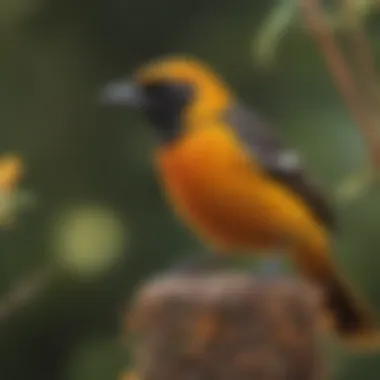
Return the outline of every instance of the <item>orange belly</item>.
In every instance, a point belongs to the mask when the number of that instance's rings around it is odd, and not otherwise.
[[[309,222],[310,218],[302,204],[288,192],[266,177],[255,163],[235,142],[231,136],[220,130],[216,129],[197,133],[171,147],[158,151],[157,164],[161,180],[176,214],[197,234],[206,242],[221,249],[239,249],[276,248],[293,233],[292,228],[299,223]]]

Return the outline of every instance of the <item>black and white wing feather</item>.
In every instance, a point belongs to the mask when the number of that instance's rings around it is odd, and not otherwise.
[[[317,185],[312,180],[309,174],[302,166],[296,152],[286,147],[270,127],[260,119],[257,115],[247,108],[240,105],[236,105],[227,112],[225,121],[232,126],[244,145],[255,154],[255,158],[260,160],[260,164],[266,171],[269,175],[292,191],[296,196],[300,197],[309,208],[316,219],[329,229],[336,229],[336,224],[335,217],[329,204]]]

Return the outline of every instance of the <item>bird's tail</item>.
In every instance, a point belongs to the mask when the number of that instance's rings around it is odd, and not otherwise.
[[[341,275],[333,264],[327,252],[322,252],[309,245],[305,245],[296,249],[296,260],[301,269],[308,278],[319,285],[322,289],[324,296],[325,306],[332,318],[333,327],[338,336],[348,343],[356,347],[380,347],[380,333],[375,324],[373,317],[360,298],[355,293],[348,283]]]

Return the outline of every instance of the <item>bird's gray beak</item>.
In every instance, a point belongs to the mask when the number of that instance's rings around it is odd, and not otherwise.
[[[142,107],[145,101],[143,92],[141,88],[137,85],[132,82],[124,81],[120,81],[106,85],[100,93],[100,103],[107,105],[123,105],[133,107]]]

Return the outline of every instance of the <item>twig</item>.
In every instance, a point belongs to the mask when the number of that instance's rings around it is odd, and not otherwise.
[[[347,37],[351,48],[351,53],[352,57],[355,61],[359,77],[362,93],[364,103],[367,107],[368,117],[372,119],[372,123],[377,133],[380,121],[380,114],[379,110],[380,104],[380,98],[379,83],[370,44],[369,43],[363,25],[363,15],[358,14],[357,4],[355,0],[341,0],[342,10],[345,20]],[[362,194],[364,190],[368,188],[375,179],[374,172],[365,167],[361,172],[355,174],[339,185],[336,193],[338,200],[345,204],[350,200],[354,199],[358,194]]]
[[[44,289],[48,286],[57,273],[54,267],[46,266],[38,269],[27,278],[16,284],[7,294],[0,298],[0,323],[6,322],[13,313],[18,309],[26,305],[31,300],[29,299],[36,297]]]
[[[358,92],[347,64],[330,30],[322,9],[319,4],[318,0],[299,0],[300,5],[309,30],[316,40],[336,85],[340,91],[343,99],[347,106],[352,117],[360,129],[367,147],[373,166],[376,170],[380,170],[380,148],[377,134],[376,133],[376,125],[368,114],[368,111]]]
[[[353,56],[356,60],[358,71],[363,84],[370,110],[373,114],[374,120],[380,122],[380,114],[378,110],[380,105],[380,101],[379,82],[370,45],[369,43],[363,26],[362,17],[357,14],[356,0],[341,0],[342,4],[342,9],[348,25],[348,35],[350,44],[351,44]]]
[[[299,0],[299,4],[304,16],[305,21],[309,31],[314,37],[325,60],[336,86],[340,92],[345,103],[354,121],[357,125],[363,137],[364,142],[367,147],[370,168],[366,167],[356,176],[348,178],[344,183],[339,185],[336,192],[338,198],[344,193],[349,193],[349,197],[344,197],[344,203],[355,198],[370,186],[375,180],[380,169],[380,141],[377,132],[377,123],[372,112],[373,108],[368,108],[366,102],[362,99],[343,55],[330,29],[322,8],[321,7],[318,0]],[[370,48],[364,44],[361,48],[361,64],[362,70],[369,68],[374,71],[370,66],[374,64],[371,61]],[[347,187],[351,190],[347,192]],[[351,191],[355,187],[355,192]]]

